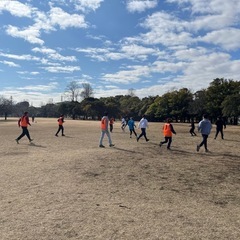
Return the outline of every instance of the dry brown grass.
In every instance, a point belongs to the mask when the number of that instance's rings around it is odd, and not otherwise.
[[[66,120],[65,131],[66,137],[54,137],[57,127],[57,119],[36,119],[38,123],[34,123],[29,128],[31,136],[34,140],[34,144],[29,144],[25,136],[18,146],[14,140],[20,133],[16,121],[0,122],[1,139],[0,150],[0,172],[1,176],[0,193],[0,240],[58,240],[73,239],[90,240],[99,239],[108,240],[121,239],[126,240],[189,239],[218,240],[225,239],[236,240],[240,239],[240,152],[239,148],[240,138],[240,126],[227,126],[225,133],[225,140],[213,139],[214,127],[209,140],[210,153],[205,153],[202,148],[197,154],[196,146],[201,140],[200,134],[196,137],[191,137],[189,133],[189,124],[174,124],[177,135],[173,136],[172,151],[167,151],[166,146],[159,147],[159,141],[163,139],[161,128],[163,123],[150,123],[150,127],[147,132],[150,142],[145,142],[142,138],[138,143],[134,138],[130,140],[128,131],[122,133],[119,122],[115,123],[112,137],[115,148],[108,147],[107,138],[104,139],[105,149],[99,148],[98,143],[100,135],[99,122]]]

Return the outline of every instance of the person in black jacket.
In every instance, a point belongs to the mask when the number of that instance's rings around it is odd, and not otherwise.
[[[225,121],[220,117],[218,117],[215,123],[216,125],[216,132],[214,140],[215,139],[216,139],[218,135],[219,131],[221,134],[221,138],[224,139],[223,128],[225,129],[226,127]]]

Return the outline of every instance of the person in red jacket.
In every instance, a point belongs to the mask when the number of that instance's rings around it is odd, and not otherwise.
[[[62,136],[66,136],[64,134],[64,130],[63,123],[65,122],[64,119],[64,115],[62,115],[58,118],[57,122],[58,120],[58,127],[59,125],[57,133],[56,132],[55,136],[58,137],[58,133],[61,131],[62,132]]]
[[[171,125],[172,120],[169,118],[168,118],[166,123],[164,124],[163,129],[163,136],[164,134],[165,141],[161,141],[159,145],[161,147],[164,143],[168,143],[167,148],[169,151],[171,146],[172,140],[172,133],[176,134],[175,130],[174,129],[172,123]]]
[[[28,129],[28,125],[32,126],[31,125],[29,121],[28,112],[24,112],[24,115],[20,118],[19,118],[18,122],[18,126],[22,128],[22,132],[20,136],[14,140],[18,143],[16,144],[19,144],[19,140],[26,135],[29,140],[30,143],[31,141],[32,143],[33,139],[31,139]]]

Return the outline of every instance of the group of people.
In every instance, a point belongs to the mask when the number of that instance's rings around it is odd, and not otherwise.
[[[34,140],[30,137],[30,134],[28,130],[28,125],[31,126],[31,124],[29,120],[29,117],[28,112],[24,112],[23,116],[21,116],[18,120],[18,126],[22,128],[22,133],[14,140],[18,143],[16,144],[19,144],[19,140],[26,135],[30,143]],[[61,135],[64,136],[64,129],[63,125],[64,121],[64,115],[61,115],[58,119],[58,129],[55,135],[57,138],[58,136],[58,134],[61,130]],[[34,122],[34,118],[32,118],[32,122]]]
[[[130,137],[131,139],[133,134],[135,135],[137,142],[138,142],[140,138],[144,137],[147,143],[149,140],[146,134],[146,130],[148,127],[148,121],[144,114],[139,122],[138,126],[141,130],[139,137],[135,130],[136,127],[134,119],[131,117],[127,122],[123,117],[121,127],[123,131],[127,125],[129,127]],[[99,142],[99,147],[104,148],[103,141],[105,134],[108,138],[109,146],[111,147],[115,146],[113,145],[110,133],[113,131],[114,118],[108,118],[108,112],[105,112],[101,120],[101,134]],[[204,114],[203,119],[199,122],[198,127],[198,131],[202,134],[202,139],[201,143],[197,145],[197,150],[198,152],[203,145],[207,153],[208,151],[207,140],[212,128],[212,125],[206,114]],[[163,130],[164,140],[159,143],[160,148],[163,144],[167,144],[167,149],[170,150],[172,141],[172,135],[176,133],[172,124],[172,121],[169,117],[166,122],[163,126]],[[24,112],[23,116],[19,118],[18,122],[18,126],[22,128],[22,133],[15,140],[18,144],[20,139],[26,135],[30,143],[34,140],[30,136],[28,129],[28,125],[31,126],[31,124],[29,121],[28,112]],[[221,138],[224,139],[223,128],[226,128],[226,124],[221,117],[218,117],[216,123],[215,121],[216,127],[216,133],[214,138],[215,140],[220,132]],[[63,137],[64,135],[64,129],[63,125],[64,121],[64,115],[61,115],[58,119],[58,129],[55,135],[57,138],[60,131]],[[196,137],[194,121],[192,121],[191,124],[190,134]],[[108,130],[110,125],[110,131]]]
[[[128,125],[130,134],[130,138],[132,138],[132,134],[134,134],[138,142],[141,137],[144,137],[147,142],[149,141],[146,134],[146,128],[148,128],[148,120],[147,120],[145,115],[144,114],[138,125],[138,128],[141,128],[141,132],[139,136],[137,136],[137,134],[135,130],[136,126],[134,121],[132,117],[126,122],[125,118],[122,118],[121,124],[121,128],[124,132],[125,127]],[[197,150],[198,152],[203,145],[205,149],[205,152],[208,152],[207,140],[212,128],[212,126],[211,122],[206,114],[204,114],[203,119],[199,122],[198,127],[198,132],[200,132],[202,136],[202,141],[197,146]],[[166,122],[163,126],[163,130],[164,140],[159,143],[160,148],[163,144],[167,144],[167,149],[170,150],[171,148],[172,139],[172,135],[177,133],[176,132],[172,124],[172,119],[168,118]],[[216,127],[216,132],[214,140],[215,139],[216,139],[219,133],[221,133],[221,138],[224,139],[223,128],[227,128],[225,123],[221,117],[218,117],[216,123],[215,121]],[[103,129],[102,127],[102,135],[101,135],[99,147],[104,147],[102,143],[105,133],[108,137],[109,141],[109,146],[114,146],[112,143],[111,137],[108,131],[107,125],[105,124]],[[191,136],[196,136],[195,129],[195,125],[193,119],[191,122],[191,127],[189,133],[190,131]],[[101,119],[108,119],[108,113],[105,113],[105,116]]]

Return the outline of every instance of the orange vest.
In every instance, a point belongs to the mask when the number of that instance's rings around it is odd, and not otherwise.
[[[170,125],[170,123],[165,123],[163,127],[163,133],[165,137],[172,137],[172,133]]]
[[[108,119],[105,117],[104,116],[101,120],[101,129],[103,130],[107,130],[107,125]]]
[[[21,119],[20,125],[23,127],[27,127],[28,125],[28,123],[27,116],[22,116]]]
[[[60,117],[58,120],[59,125],[63,125],[63,117]]]

